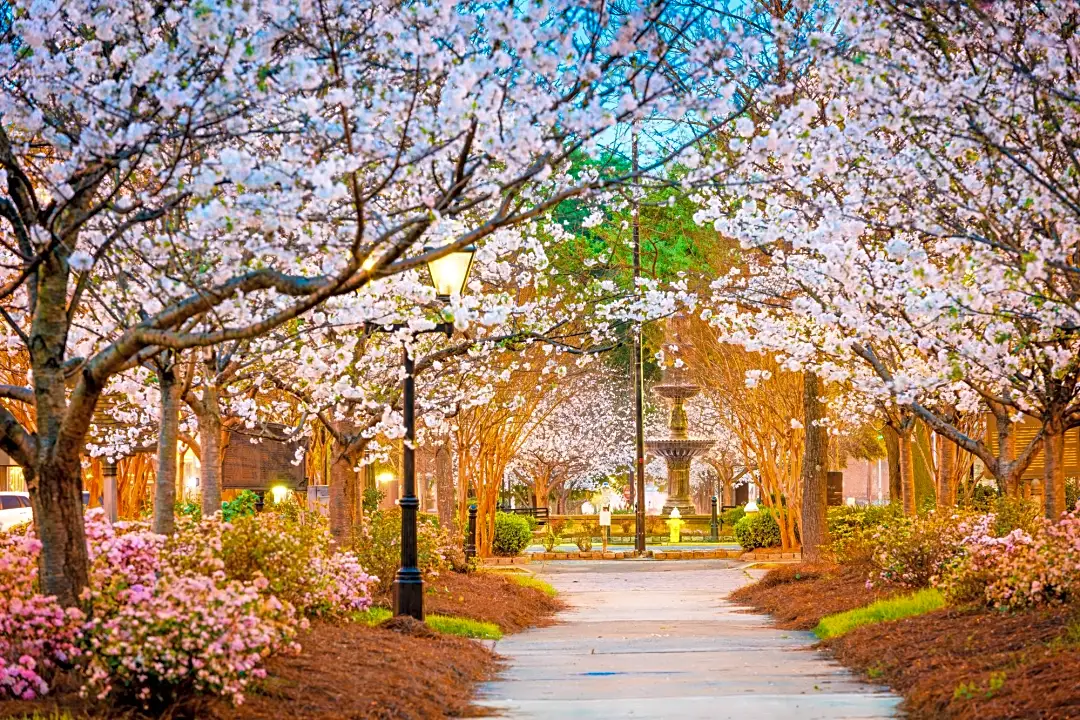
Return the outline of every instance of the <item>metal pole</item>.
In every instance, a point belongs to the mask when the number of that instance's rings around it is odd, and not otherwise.
[[[404,349],[404,362],[405,376],[403,384],[403,399],[402,408],[405,431],[402,456],[403,494],[399,502],[402,517],[401,538],[401,566],[396,574],[393,586],[394,615],[407,615],[419,620],[424,620],[423,597],[423,578],[418,566],[417,531],[417,518],[419,502],[416,492],[414,447],[415,441],[415,399],[414,364],[407,345]]]
[[[718,508],[718,497],[714,494],[711,499],[711,538],[712,542],[719,542]]]
[[[470,504],[468,511],[468,530],[466,538],[466,542],[464,551],[467,559],[476,558],[476,521],[478,509],[476,504]]]
[[[114,461],[106,460],[103,469],[103,508],[109,522],[114,523],[118,521],[117,465]]]
[[[635,455],[636,514],[635,549],[640,556],[646,553],[645,511],[645,464],[643,418],[643,354],[641,329],[639,325],[634,334],[632,361],[635,413]],[[633,223],[632,230],[633,252],[633,293],[638,293],[637,282],[641,274],[639,205],[635,196],[633,207]],[[632,131],[632,171],[635,175],[638,171],[638,141],[636,132]]]

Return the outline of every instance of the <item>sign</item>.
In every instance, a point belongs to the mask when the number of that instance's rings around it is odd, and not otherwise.
[[[843,473],[840,471],[827,471],[827,507],[835,507],[843,505]]]
[[[608,510],[602,510],[599,514],[599,525],[602,527],[611,527],[611,512]]]
[[[306,489],[305,463],[294,464],[297,448],[301,447],[301,443],[285,439],[284,434],[272,428],[257,428],[231,431],[228,443],[223,452],[222,473],[222,489],[266,491],[275,485],[283,485],[293,490],[302,491]]]

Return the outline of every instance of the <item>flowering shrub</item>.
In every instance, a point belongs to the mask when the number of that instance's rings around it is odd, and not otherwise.
[[[401,551],[401,512],[398,508],[373,512],[363,527],[353,538],[354,553],[362,566],[376,575],[379,590],[385,592],[390,589],[396,572],[400,565]],[[420,515],[417,524],[418,568],[426,574],[434,574],[449,569],[452,541],[449,535],[440,529],[436,519],[427,515]]]
[[[1040,519],[1030,534],[1022,529],[1016,529],[1003,537],[994,537],[989,531],[989,524],[980,525],[964,540],[965,554],[941,583],[943,590],[952,601],[981,600],[993,607],[1013,609],[1070,601],[1076,598],[1080,592],[1080,506],[1055,523]]]
[[[235,526],[215,518],[204,521],[181,517],[173,537],[154,535],[144,523],[109,523],[99,508],[85,515],[91,583],[83,595],[90,619],[77,610],[63,611],[52,599],[36,594],[36,561],[40,543],[31,537],[0,536],[0,697],[33,697],[48,692],[48,674],[59,665],[70,663],[85,676],[84,692],[100,699],[113,698],[158,706],[188,699],[195,693],[219,694],[241,703],[245,687],[264,675],[259,666],[269,654],[295,648],[295,633],[308,622],[300,615],[336,615],[370,606],[369,578],[351,553],[333,553],[324,525],[308,520],[301,526],[284,517],[241,517]]]
[[[136,585],[126,590],[125,601],[112,612],[94,617],[86,627],[86,683],[82,691],[103,699],[111,694],[146,705],[162,706],[201,692],[227,696],[237,703],[243,702],[243,691],[251,681],[266,675],[259,665],[267,655],[285,648],[292,648],[297,627],[293,608],[261,593],[266,584],[265,578],[255,583],[228,582],[220,573],[213,577],[167,574],[151,586]]]
[[[370,604],[369,584],[378,581],[363,572],[357,559],[351,554],[335,554],[331,546],[331,537],[324,520],[316,514],[304,513],[294,516],[265,513],[258,516],[238,518],[222,536],[222,557],[227,578],[250,582],[262,576],[268,580],[268,592],[292,605],[305,616],[338,616],[353,611],[366,609]]]
[[[896,517],[881,525],[873,536],[874,551],[870,560],[877,569],[878,579],[886,583],[912,588],[930,587],[934,579],[942,575],[963,551],[962,541],[967,534],[968,528],[975,516],[930,512],[922,517]]]
[[[32,699],[48,692],[51,675],[57,666],[73,661],[79,654],[77,646],[84,617],[78,609],[62,609],[53,598],[36,593],[37,561],[42,544],[34,538],[0,534],[0,698]]]
[[[951,604],[985,600],[987,586],[993,582],[1003,561],[1020,547],[1028,545],[1032,539],[1024,530],[1017,528],[999,538],[993,533],[998,521],[992,513],[977,517],[969,526],[967,535],[961,540],[963,551],[950,565],[936,584]]]

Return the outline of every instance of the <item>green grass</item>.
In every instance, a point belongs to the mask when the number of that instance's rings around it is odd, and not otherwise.
[[[462,617],[433,615],[428,615],[425,622],[434,630],[447,634],[475,639],[498,640],[502,638],[502,633],[499,627],[493,623],[478,621]]]
[[[944,600],[939,591],[932,589],[925,589],[911,594],[874,602],[869,606],[827,616],[822,619],[814,630],[818,638],[823,639],[838,637],[860,626],[910,617],[924,614],[940,608],[944,606]]]
[[[425,621],[428,626],[437,631],[446,634],[476,639],[498,640],[502,638],[502,633],[498,625],[455,616],[428,615]],[[354,613],[352,617],[353,621],[374,627],[392,618],[392,612],[386,608],[374,607],[362,612]]]
[[[392,612],[388,609],[380,607],[372,607],[362,612],[353,613],[352,617],[353,621],[371,626],[375,626],[392,617]]]
[[[548,583],[531,575],[514,575],[510,577],[513,582],[521,586],[538,590],[546,594],[551,597],[555,597],[557,593],[556,589]]]

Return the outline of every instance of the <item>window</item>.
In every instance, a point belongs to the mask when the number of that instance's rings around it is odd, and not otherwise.
[[[7,510],[19,509],[19,508],[23,507],[20,501],[20,498],[16,496],[0,496],[0,509]]]

